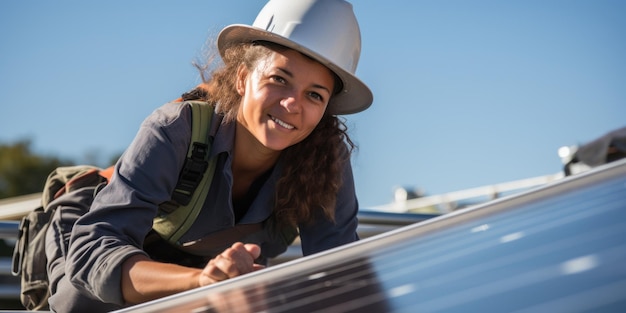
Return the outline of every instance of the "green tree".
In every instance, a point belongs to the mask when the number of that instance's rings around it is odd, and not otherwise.
[[[21,140],[12,144],[6,144],[0,143],[0,198],[10,197],[28,194],[42,191],[46,179],[49,173],[57,167],[62,166],[71,165],[71,162],[54,157],[34,154],[31,150],[31,140]]]

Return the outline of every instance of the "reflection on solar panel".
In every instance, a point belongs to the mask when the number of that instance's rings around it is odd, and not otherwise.
[[[127,309],[122,312],[473,312],[626,312],[626,162],[620,162],[519,195],[501,199],[475,208],[432,219],[325,253],[302,259],[215,285],[201,288]]]

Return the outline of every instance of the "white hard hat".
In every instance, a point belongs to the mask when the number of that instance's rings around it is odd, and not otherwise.
[[[332,97],[327,110],[332,114],[348,114],[355,113],[365,110],[372,104],[373,96],[369,88],[354,75],[356,70],[360,55],[361,45],[360,29],[350,3],[342,0],[270,0],[259,13],[252,26],[236,24],[225,27],[218,36],[217,46],[222,56],[224,52],[230,45],[243,42],[264,41],[273,42],[300,52],[316,60],[330,69],[340,78],[343,84],[343,90]]]

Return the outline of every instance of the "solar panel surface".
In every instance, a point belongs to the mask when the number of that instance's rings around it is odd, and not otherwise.
[[[471,312],[626,312],[626,159],[523,194],[500,199],[474,208],[459,211],[413,225],[314,256],[301,259],[211,286],[205,287],[133,307],[119,312]]]

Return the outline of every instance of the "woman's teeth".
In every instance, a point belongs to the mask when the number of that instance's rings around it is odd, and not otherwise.
[[[289,129],[291,129],[295,128],[294,126],[280,120],[272,116],[269,117],[276,123],[284,128]]]

